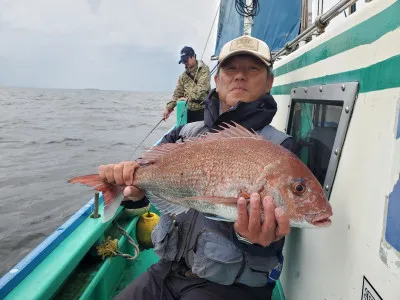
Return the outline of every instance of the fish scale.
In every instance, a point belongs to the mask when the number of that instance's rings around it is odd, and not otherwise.
[[[189,147],[181,147],[179,154],[180,159],[177,161],[174,152],[166,154],[163,158],[148,167],[140,168],[136,173],[134,185],[147,190],[152,190],[154,194],[162,190],[162,197],[171,196],[177,198],[188,197],[188,192],[193,196],[216,196],[237,197],[240,193],[240,188],[250,192],[257,192],[261,187],[265,180],[253,180],[258,178],[262,178],[262,172],[266,168],[262,165],[267,161],[261,157],[262,151],[256,149],[262,149],[256,144],[261,144],[265,141],[259,140],[250,141],[254,146],[254,151],[245,145],[249,143],[249,138],[234,138],[225,140],[223,144],[219,140],[214,140],[196,145],[186,145]],[[174,191],[170,191],[168,187],[173,187]],[[199,153],[207,153],[204,155],[195,155]],[[239,158],[233,161],[231,157]],[[229,156],[225,155],[229,152]],[[248,161],[252,162],[250,165]]]

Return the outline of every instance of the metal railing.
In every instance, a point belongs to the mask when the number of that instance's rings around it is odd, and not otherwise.
[[[346,9],[358,1],[358,0],[341,0],[325,13],[320,15],[316,17],[315,22],[311,26],[306,29],[293,40],[289,42],[280,50],[276,53],[272,55],[272,60],[275,61],[279,57],[284,54],[289,53],[295,50],[294,48],[297,44],[306,39],[315,33],[316,30],[319,34],[323,33],[325,28],[329,25],[329,21],[341,13]]]

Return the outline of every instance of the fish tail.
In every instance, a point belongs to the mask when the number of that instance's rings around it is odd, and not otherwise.
[[[98,174],[92,174],[90,175],[80,176],[72,178],[73,179],[68,180],[68,183],[80,183],[93,187],[95,187],[99,185],[104,183],[104,182],[100,177]]]
[[[103,224],[111,219],[112,219],[124,197],[123,192],[125,186],[118,186],[114,184],[108,183],[103,181],[98,174],[92,174],[90,175],[80,176],[72,178],[73,179],[68,180],[68,183],[81,183],[89,186],[94,188],[94,189],[103,193],[104,205],[104,211]]]

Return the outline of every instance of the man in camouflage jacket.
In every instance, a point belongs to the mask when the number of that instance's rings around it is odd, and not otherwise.
[[[175,107],[178,100],[183,100],[187,101],[187,121],[188,123],[196,121],[200,121],[204,119],[204,103],[210,90],[210,72],[209,67],[200,60],[196,60],[196,55],[194,51],[191,47],[184,47],[181,51],[181,57],[179,63],[185,63],[185,70],[179,78],[171,101],[167,103],[163,116],[166,120]]]

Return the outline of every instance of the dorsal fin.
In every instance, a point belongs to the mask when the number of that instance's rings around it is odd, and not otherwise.
[[[245,137],[250,138],[264,140],[264,138],[259,134],[252,130],[252,132],[247,129],[239,124],[235,122],[231,121],[234,125],[229,124],[224,122],[225,123],[221,123],[225,126],[224,127],[220,125],[221,130],[217,130],[216,132],[209,132],[200,138],[203,141],[208,141],[218,139],[218,140],[222,139],[233,138],[241,138]]]
[[[149,164],[153,163],[158,159],[168,153],[172,151],[180,148],[186,146],[185,143],[166,143],[146,149],[146,151],[142,154],[141,158],[137,159],[136,161],[141,164]]]
[[[225,126],[219,126],[220,129],[213,132],[209,132],[199,137],[194,137],[186,139],[184,143],[168,143],[159,145],[146,150],[147,151],[143,153],[141,158],[136,161],[142,164],[150,164],[154,162],[161,157],[170,152],[186,146],[186,143],[196,143],[207,142],[213,140],[217,140],[233,138],[244,138],[242,137],[264,140],[264,138],[253,130],[252,132],[248,130],[244,127],[232,121],[233,125],[226,123],[221,123]]]

